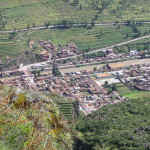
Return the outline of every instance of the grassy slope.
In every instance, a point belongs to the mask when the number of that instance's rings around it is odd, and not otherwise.
[[[136,50],[144,50],[144,49],[148,50],[150,46],[150,38],[145,38],[145,39],[138,41],[130,43],[126,45],[116,47],[117,49],[122,50],[124,49],[125,51]]]
[[[52,100],[48,97],[41,93],[40,96],[35,92],[30,93],[22,90],[21,89],[16,91],[16,89],[9,88],[0,84],[0,150],[14,150],[18,149],[31,150],[31,149],[42,150],[46,149],[49,150],[68,150],[72,149],[72,140],[70,130],[67,124],[66,120],[62,115]],[[33,103],[33,100],[37,101]]]
[[[99,13],[98,14],[98,10],[95,10],[94,1],[96,0],[80,0],[78,5],[76,6],[71,5],[71,4],[73,0],[70,0],[70,3],[66,3],[62,0],[31,0],[33,1],[27,0],[0,0],[0,8],[3,10],[4,14],[4,19],[7,23],[5,29],[24,28],[26,28],[28,24],[31,26],[35,23],[35,26],[40,26],[44,24],[45,22],[56,23],[61,20],[65,18],[68,19],[72,19],[76,22],[80,22],[84,20],[91,22],[92,19],[95,19],[95,15],[99,16],[98,17],[96,21],[97,22],[107,22],[122,21],[130,19],[139,20],[149,21],[150,19],[149,14],[150,8],[150,4],[148,0],[134,0],[130,1],[118,0],[109,0],[108,5],[107,7],[102,9],[103,10]],[[98,6],[100,10],[102,7],[102,3],[108,1],[99,0]],[[82,10],[79,9],[80,5],[82,5]]]

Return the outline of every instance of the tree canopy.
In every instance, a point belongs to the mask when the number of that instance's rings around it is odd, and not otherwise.
[[[150,146],[150,140],[149,142],[150,132],[150,99],[134,99],[136,100],[127,101],[125,102],[107,106],[89,115],[84,118],[82,116],[77,123],[76,128],[79,133],[80,136],[76,139],[76,150],[82,149],[83,150],[93,150],[98,149],[98,150],[102,149],[119,150],[149,150]]]
[[[56,65],[57,64],[54,64],[52,70],[52,74],[55,76],[60,76],[61,74],[61,73]]]

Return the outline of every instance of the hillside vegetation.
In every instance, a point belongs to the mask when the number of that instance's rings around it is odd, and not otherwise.
[[[0,149],[3,150],[60,150],[72,150],[72,138],[70,130],[66,120],[60,112],[52,100],[48,97],[44,95],[40,94],[41,96],[34,92],[29,93],[20,89],[14,89],[7,87],[3,85],[0,85]]]
[[[86,117],[81,117],[77,123],[78,137],[76,141],[76,150],[149,150],[150,146],[150,108],[149,110],[150,104],[150,99],[142,98],[144,99],[137,99],[130,101],[104,107],[95,112],[94,112]]]
[[[114,48],[117,50],[125,51],[136,50],[141,51],[142,50],[146,50],[150,49],[150,38],[145,38],[145,39],[138,41],[133,42],[122,46],[118,46]]]
[[[116,21],[123,22],[127,20],[131,20],[132,19],[136,21],[150,21],[150,17],[149,15],[150,9],[150,5],[149,0],[31,0],[0,0],[0,22],[4,28],[2,29],[9,30],[13,30],[17,28],[17,29],[26,28],[45,25],[44,24],[46,23],[51,24],[56,24],[62,20],[67,19],[67,20],[71,20],[75,23],[81,22],[85,21],[90,23],[94,19],[96,23],[105,22],[114,22]]]
[[[0,0],[0,30],[12,30],[12,33],[0,33],[0,59],[7,67],[12,66],[15,64],[19,65],[17,58],[21,58],[23,62],[30,63],[41,61],[38,56],[39,52],[38,50],[31,50],[28,45],[30,40],[36,41],[41,40],[51,40],[56,47],[58,48],[64,45],[72,42],[76,44],[78,48],[81,52],[88,52],[97,49],[102,48],[125,41],[138,37],[150,34],[150,24],[146,24],[138,22],[138,25],[136,21],[150,21],[149,13],[150,11],[150,5],[149,0],[41,0],[31,0],[33,1],[25,0]],[[128,51],[134,49],[145,49],[148,44],[142,43],[141,42],[140,46],[135,45],[128,47],[120,47],[116,49],[119,51]],[[36,30],[23,31],[17,32],[16,29],[21,29],[25,28],[29,29],[32,27],[37,27],[40,26],[45,26],[46,29],[42,30]],[[103,22],[115,22],[117,25],[100,26],[96,26],[95,23],[100,23]],[[59,28],[47,29],[48,25],[54,25],[57,24],[63,24],[64,28]],[[12,61],[11,64],[5,64],[5,56],[10,56]],[[128,22],[128,25],[120,25],[116,22]],[[64,25],[65,23],[70,24],[70,27]],[[81,26],[73,26],[73,24],[77,24]],[[26,55],[27,52],[30,55]]]

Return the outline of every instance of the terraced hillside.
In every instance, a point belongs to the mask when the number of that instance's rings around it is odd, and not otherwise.
[[[136,27],[136,32],[135,29],[131,26],[119,25],[121,26],[96,26],[92,29],[82,28],[77,27],[68,29],[48,29],[35,31],[35,30],[16,33],[0,33],[0,57],[3,58],[7,56],[11,56],[11,58],[15,59],[19,56],[21,52],[26,51],[31,51],[34,53],[38,53],[38,51],[33,51],[29,48],[28,43],[29,40],[33,41],[46,40],[51,40],[56,47],[59,47],[72,42],[76,44],[81,52],[85,51],[83,52],[91,51],[95,49],[106,47],[110,45],[116,44],[121,42],[126,41],[139,36],[143,36],[149,34],[150,30],[150,24],[143,24]]]
[[[68,102],[69,103],[59,103],[60,107],[60,109],[63,113],[66,118],[70,120],[74,119],[73,118],[73,104]]]
[[[138,51],[145,50],[149,50],[150,48],[150,38],[147,38],[145,39],[131,43],[130,43],[126,45],[116,47],[114,48],[118,51],[119,50],[123,51],[138,50]]]
[[[78,114],[78,108],[79,110],[78,105],[76,102],[66,101],[62,101],[64,102],[59,103],[60,107],[60,110],[68,120],[71,120],[69,121],[76,119],[76,118]]]
[[[103,22],[113,22],[117,21],[124,22],[124,21],[133,19],[136,21],[150,21],[150,17],[149,15],[150,9],[150,5],[149,0],[31,0],[0,0],[0,17],[1,29],[8,30],[12,30],[16,28],[19,29],[23,28],[27,28],[37,26],[41,26],[47,23],[50,24],[56,24],[62,20],[66,19],[71,20],[72,20],[76,23],[85,21],[90,23],[94,19],[96,23]]]

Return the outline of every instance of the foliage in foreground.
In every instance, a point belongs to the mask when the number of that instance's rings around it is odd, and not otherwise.
[[[101,109],[91,114],[84,118],[80,118],[77,124],[76,128],[79,132],[78,138],[76,140],[76,150],[99,150],[103,149],[112,150],[149,150],[150,148],[150,108],[150,99],[134,99],[136,100],[129,101],[108,106],[104,107]]]
[[[13,89],[0,85],[0,149],[5,150],[72,150],[72,139],[71,135],[70,130],[65,119],[54,104],[48,97],[44,96],[40,96],[35,93],[30,94],[18,89]]]

